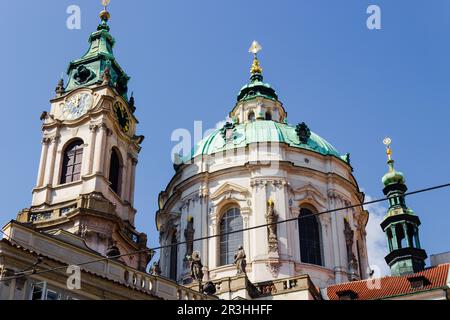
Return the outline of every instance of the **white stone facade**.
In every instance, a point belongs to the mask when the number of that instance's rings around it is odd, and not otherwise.
[[[146,235],[136,231],[134,227],[136,210],[133,206],[136,169],[142,138],[136,135],[137,120],[128,107],[128,103],[110,85],[95,85],[74,90],[51,100],[51,112],[42,114],[43,126],[43,142],[36,186],[33,190],[32,204],[30,208],[19,215],[18,220],[24,222],[33,222],[36,227],[46,230],[62,229],[83,237],[90,248],[104,255],[109,247],[114,244],[122,254],[145,248]],[[83,145],[80,178],[75,181],[66,183],[61,183],[64,155],[67,146],[77,139],[82,139]],[[63,115],[63,109],[69,99],[76,99],[81,95],[87,95],[91,101],[82,114],[72,118]],[[114,191],[111,187],[110,176],[111,155],[114,151],[119,157],[118,190]],[[121,129],[113,107],[118,102],[125,106],[129,119],[129,128],[127,132]],[[146,268],[150,253],[144,253],[142,257],[125,256],[122,260],[131,266],[142,270]],[[40,218],[32,219],[33,214]]]
[[[194,218],[195,239],[207,237],[212,238],[194,242],[193,247],[201,253],[205,274],[204,280],[213,280],[236,275],[236,265],[220,265],[220,237],[211,237],[220,233],[219,225],[222,216],[228,207],[239,207],[244,229],[266,224],[267,202],[271,200],[279,220],[294,220],[277,226],[278,252],[269,252],[267,226],[243,232],[243,244],[247,257],[247,273],[251,282],[256,283],[308,274],[316,286],[320,287],[368,276],[368,262],[365,235],[368,213],[360,207],[318,215],[320,234],[322,266],[301,263],[298,222],[300,208],[307,208],[316,213],[362,203],[364,196],[359,190],[350,165],[337,157],[290,146],[285,143],[250,143],[246,148],[230,149],[220,153],[198,155],[189,163],[183,164],[160,196],[157,217],[161,245],[168,245],[175,242],[186,241],[184,234],[189,219]],[[265,105],[264,112],[277,110],[275,120],[283,120],[286,114],[280,103],[264,99],[264,104],[258,105],[252,102],[238,104],[231,114],[239,122],[246,122],[246,111]],[[179,245],[177,254],[176,281],[183,281],[189,278],[189,272],[185,257],[187,245]],[[354,233],[350,243],[352,252],[358,261],[358,268],[350,274],[344,218]],[[162,275],[171,276],[171,248],[164,248],[161,252]]]

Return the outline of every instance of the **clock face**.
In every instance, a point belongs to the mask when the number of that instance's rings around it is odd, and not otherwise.
[[[125,106],[119,101],[114,104],[114,112],[119,125],[124,133],[128,133],[130,129],[130,117]]]
[[[87,111],[91,108],[93,100],[92,95],[85,93],[80,93],[70,97],[66,101],[62,106],[61,111],[63,120],[74,120],[78,118],[87,113]]]

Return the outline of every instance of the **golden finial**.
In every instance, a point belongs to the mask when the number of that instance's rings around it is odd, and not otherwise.
[[[251,69],[251,74],[261,74],[263,70],[262,67],[261,67],[257,56],[258,52],[262,50],[262,46],[255,40],[256,41],[253,41],[251,46],[249,49],[249,53],[251,53],[255,56],[254,57],[253,63]]]
[[[101,0],[101,2],[104,8],[100,13],[100,15],[99,15],[102,21],[108,21],[110,18],[110,14],[107,10],[108,5],[110,4],[110,0]]]
[[[386,147],[386,153],[388,158],[388,162],[387,162],[390,168],[390,171],[394,171],[393,166],[394,161],[392,159],[392,151],[391,146],[392,142],[391,138],[388,137],[383,140],[383,143]]]
[[[271,199],[269,199],[268,202],[268,206],[271,207],[274,205],[274,201]]]

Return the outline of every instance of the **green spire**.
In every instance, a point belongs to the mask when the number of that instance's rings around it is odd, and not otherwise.
[[[109,85],[115,87],[118,93],[123,96],[127,101],[127,95],[129,78],[117,62],[113,53],[113,49],[115,41],[109,32],[110,28],[108,24],[111,14],[107,11],[106,4],[105,9],[101,11],[99,16],[101,20],[96,31],[91,34],[89,38],[89,49],[81,58],[70,62],[67,73],[68,75],[68,82],[65,91],[67,92],[82,87],[88,87],[94,85],[101,85],[103,82],[103,76],[106,70],[109,74],[110,78]]]
[[[419,231],[420,221],[419,217],[415,215],[413,211],[406,206],[405,195],[407,191],[404,176],[401,172],[397,172],[394,168],[394,161],[392,158],[391,139],[387,138],[383,141],[387,148],[389,172],[384,175],[382,180],[384,185],[383,192],[389,200],[389,208],[385,217],[380,226],[386,234],[389,253],[385,258],[386,262],[390,266],[392,275],[400,275],[418,272],[423,270],[425,266],[426,252],[421,248],[419,238]]]

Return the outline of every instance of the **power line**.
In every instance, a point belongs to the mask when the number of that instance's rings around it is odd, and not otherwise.
[[[202,241],[231,234],[239,233],[275,225],[296,221],[314,216],[346,210],[358,207],[361,207],[389,200],[389,197],[385,197],[365,202],[360,204],[356,204],[338,208],[323,211],[304,216],[282,220],[275,222],[231,231],[224,233],[197,238],[189,242],[195,242]],[[98,262],[113,260],[123,257],[148,252],[152,252],[154,251],[181,245],[189,243],[188,241],[183,241],[181,242],[175,243],[147,249],[143,249],[110,257],[104,257],[73,265],[79,267]],[[422,189],[420,189],[410,192],[405,193],[404,196],[408,196],[445,188],[450,187],[450,183],[444,184]],[[32,274],[36,275],[59,270],[67,269],[67,265],[58,267],[51,268],[38,271],[34,270]],[[2,279],[0,281],[7,281],[25,276],[27,274],[22,274]],[[18,242],[4,232],[1,228],[0,231],[7,237],[18,244]]]

